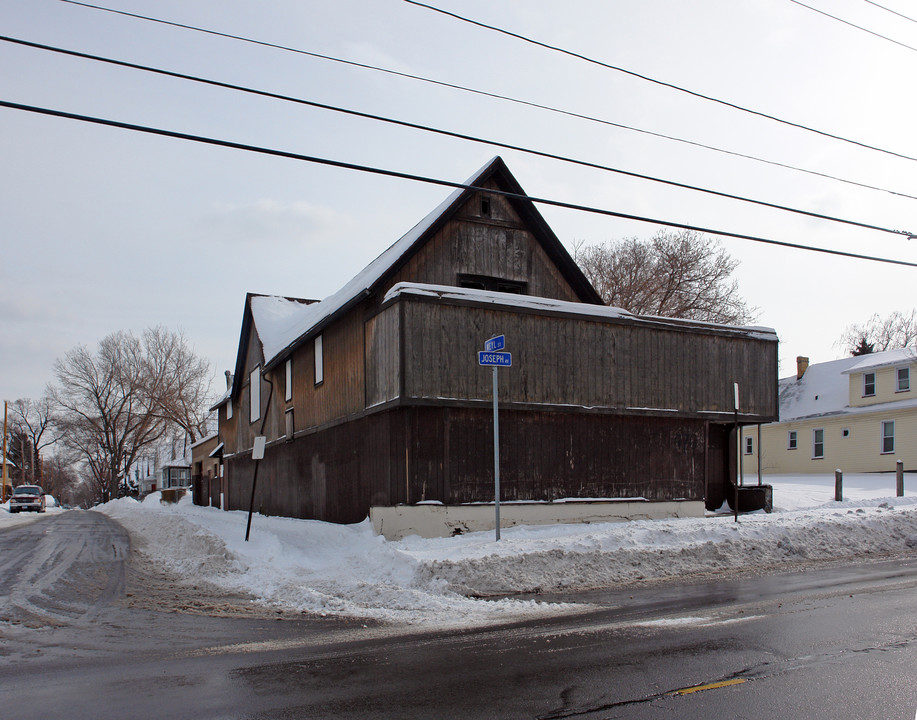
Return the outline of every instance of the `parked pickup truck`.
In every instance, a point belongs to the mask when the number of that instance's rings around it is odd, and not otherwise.
[[[23,485],[15,488],[10,499],[9,510],[12,513],[17,513],[24,510],[28,511],[45,512],[46,506],[45,494],[40,486],[32,485]]]

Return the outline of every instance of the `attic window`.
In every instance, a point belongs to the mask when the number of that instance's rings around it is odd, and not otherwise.
[[[482,195],[480,207],[481,211],[481,216],[489,217],[491,213],[491,204],[489,196]]]
[[[464,274],[457,275],[457,286],[464,288],[476,289],[494,292],[500,292],[518,294],[527,294],[527,283],[523,282],[488,276]]]

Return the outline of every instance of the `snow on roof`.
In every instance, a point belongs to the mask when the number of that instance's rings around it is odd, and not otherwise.
[[[228,402],[231,397],[232,391],[231,385],[224,393],[212,406],[207,409],[211,412],[217,409],[225,403]]]
[[[914,349],[906,349],[876,353],[809,365],[801,379],[797,379],[795,375],[779,380],[779,415],[780,422],[852,411],[849,407],[849,374],[867,369],[900,364],[903,360],[915,360]],[[861,409],[872,412],[885,406],[871,405]],[[901,409],[903,404],[899,401],[892,404]]]
[[[214,432],[202,438],[196,442],[190,445],[192,450],[203,444],[218,438],[218,433]]]
[[[859,362],[843,372],[849,373],[860,372],[872,369],[897,365],[904,363],[913,362],[917,359],[917,348],[911,347],[881,352],[872,353],[858,357]]]
[[[338,291],[320,302],[295,309],[289,308],[283,309],[282,298],[257,296],[252,298],[252,310],[257,331],[263,345],[265,365],[269,366],[282,352],[302,338],[321,323],[364,295],[465,192],[465,188],[457,188],[438,206],[408,232],[379,255]],[[466,181],[464,185],[474,185],[497,158],[490,160]],[[260,312],[255,313],[256,300]]]
[[[313,316],[317,302],[277,296],[252,296],[250,304],[256,332],[261,342],[265,361],[268,362],[287,346],[291,334],[296,333],[303,323]]]
[[[416,283],[404,282],[395,285],[387,292],[383,302],[388,302],[401,295],[411,295],[452,300],[468,300],[536,310],[605,318],[628,318],[643,322],[688,327],[700,327],[714,331],[718,330],[739,331],[760,339],[776,340],[776,333],[773,329],[759,326],[751,327],[732,326],[691,320],[652,316],[639,316],[621,308],[510,293]]]

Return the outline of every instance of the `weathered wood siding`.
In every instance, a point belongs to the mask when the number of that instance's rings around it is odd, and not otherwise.
[[[475,194],[440,231],[433,236],[391,279],[381,291],[380,296],[398,282],[412,282],[456,286],[459,274],[488,276],[527,283],[527,295],[574,301],[579,299],[532,233],[523,223],[507,199],[499,196],[489,195],[490,216],[483,216],[481,210],[481,194]]]
[[[359,522],[367,516],[370,506],[437,500],[448,504],[492,500],[493,492],[492,415],[485,409],[414,407],[386,411],[305,436],[292,443],[270,445],[259,470],[255,509],[267,514],[289,515],[338,522]],[[501,413],[501,499],[549,501],[567,498],[645,498],[649,500],[703,499],[705,484],[705,421],[654,417],[594,416],[571,412],[530,412],[508,411]],[[246,455],[229,460],[230,509],[248,509],[254,465]]]
[[[650,412],[715,419],[711,413],[731,414],[733,410],[733,382],[740,385],[743,421],[769,421],[777,416],[777,338],[767,339],[741,334],[622,319],[557,316],[483,306],[470,306],[403,296],[387,310],[403,305],[403,403],[415,400],[443,400],[476,401],[492,399],[491,369],[477,365],[477,354],[486,339],[497,334],[506,335],[507,349],[513,356],[513,367],[500,370],[500,401],[508,403],[573,406],[595,411],[637,414]],[[367,366],[379,365],[378,375],[389,377],[394,373],[386,364],[400,361],[401,354],[389,351],[384,355],[369,354]]]
[[[323,382],[315,384],[315,370],[314,339],[304,343],[293,356],[293,402],[296,431],[312,428],[362,411],[365,406],[364,346],[362,309],[357,308],[322,332],[323,366]],[[283,372],[282,362],[278,369]]]
[[[365,322],[365,340],[366,406],[371,407],[399,398],[402,371],[400,354],[402,345],[400,332],[401,324],[400,320],[401,306],[396,304]]]

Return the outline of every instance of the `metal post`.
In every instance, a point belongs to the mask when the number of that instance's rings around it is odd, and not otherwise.
[[[495,489],[495,535],[496,541],[500,541],[500,472],[499,449],[499,428],[498,405],[498,369],[496,365],[492,368],[493,378],[493,401],[494,433],[494,467]]]
[[[904,486],[903,465],[903,461],[898,460],[896,463],[896,497],[904,497]]]
[[[736,449],[737,456],[736,477],[734,485],[734,522],[738,522],[739,486],[739,468],[741,468],[742,460],[741,434],[738,420],[739,404],[739,387],[738,383],[734,383],[734,409],[735,411],[734,420],[736,439],[737,444]]]
[[[762,458],[761,435],[761,424],[758,422],[757,429],[757,476],[758,486],[762,486]]]
[[[8,479],[7,458],[7,409],[8,403],[4,400],[4,419],[3,430],[2,453],[2,460],[3,464],[2,469],[2,480],[0,480],[0,484],[2,484],[2,489],[0,489],[0,502],[6,502],[6,488]]]
[[[835,472],[835,501],[839,502],[843,500],[843,472],[838,468]]]

